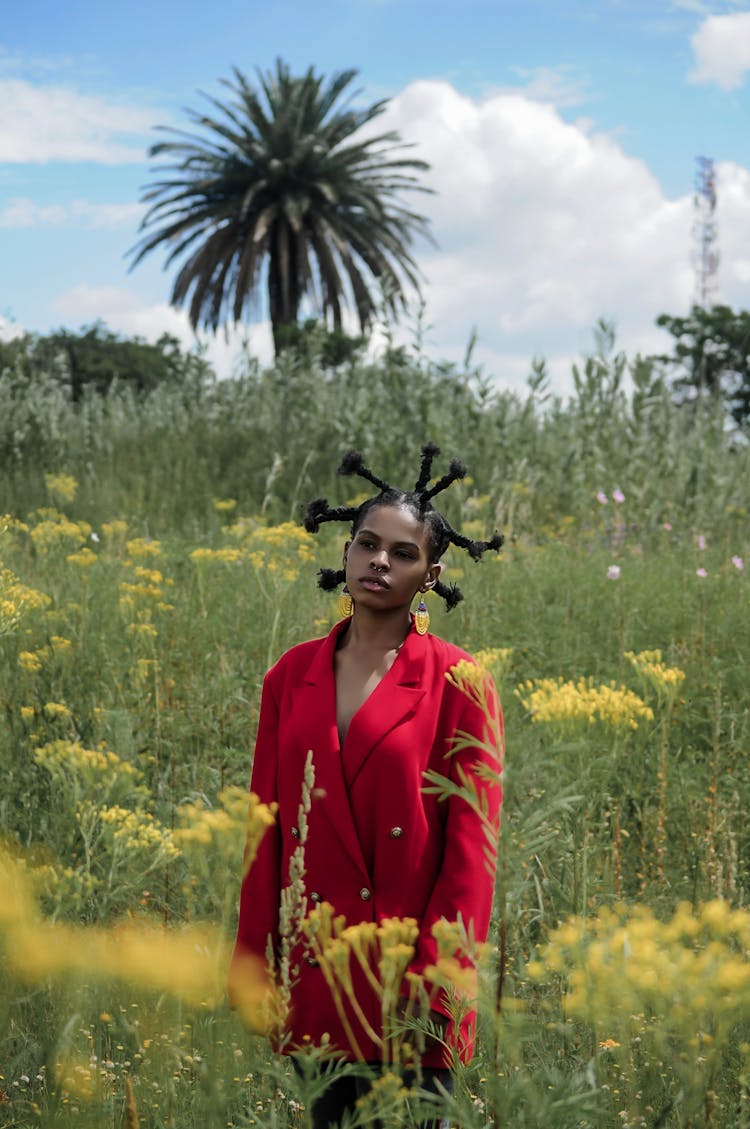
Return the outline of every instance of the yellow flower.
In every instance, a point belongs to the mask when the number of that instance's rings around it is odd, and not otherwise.
[[[71,542],[79,547],[85,544],[93,530],[88,523],[82,521],[76,522],[72,521],[65,515],[51,508],[44,508],[36,511],[40,519],[30,530],[30,535],[37,549],[41,551],[48,551],[57,547],[66,541]]]
[[[639,652],[626,652],[625,657],[648,685],[655,690],[658,696],[669,701],[673,701],[685,678],[685,672],[675,667],[669,667],[663,662],[661,649]]]
[[[200,548],[192,551],[189,555],[190,559],[197,562],[206,561],[218,561],[228,563],[235,563],[241,560],[243,555],[241,550],[236,548],[227,547],[218,549]]]
[[[45,476],[45,484],[47,489],[50,494],[56,501],[71,502],[75,499],[78,488],[77,480],[71,475],[60,473],[55,474],[47,473]]]
[[[67,706],[61,703],[53,702],[49,702],[44,705],[43,710],[45,716],[51,720],[67,720],[71,718],[71,711]]]
[[[18,657],[18,663],[20,668],[27,673],[35,673],[42,669],[42,662],[36,653],[28,651],[21,651]]]
[[[68,562],[85,568],[89,567],[95,563],[97,559],[96,554],[86,546],[74,553],[70,554],[65,558]]]
[[[515,691],[535,724],[555,724],[559,726],[603,724],[616,728],[637,729],[639,720],[653,720],[653,711],[640,698],[627,688],[610,683],[596,686],[592,679],[580,678],[575,682],[557,678],[529,680]]]
[[[220,499],[214,498],[212,502],[214,509],[219,513],[228,513],[233,511],[237,505],[237,501],[231,498],[227,499]]]
[[[101,527],[103,534],[110,539],[116,539],[124,537],[127,531],[127,523],[122,520],[116,520],[103,523]]]
[[[133,558],[140,559],[150,557],[159,557],[162,555],[161,544],[158,540],[153,540],[142,538],[136,538],[126,542],[127,553]]]
[[[152,622],[144,621],[142,622],[132,623],[127,626],[126,631],[128,634],[135,635],[142,638],[153,638],[157,637],[158,633],[157,629]]]

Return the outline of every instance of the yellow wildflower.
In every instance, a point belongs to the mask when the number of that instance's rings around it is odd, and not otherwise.
[[[213,508],[219,513],[230,513],[237,507],[237,501],[231,498],[227,499],[222,499],[214,498],[212,501]]]
[[[103,523],[101,527],[103,533],[107,538],[114,539],[123,538],[127,532],[127,523],[122,520],[116,520]]]
[[[70,554],[65,558],[68,562],[85,568],[89,567],[95,563],[97,559],[96,554],[86,546],[74,553]]]
[[[146,621],[129,623],[126,629],[126,633],[143,638],[153,638],[157,637],[158,633],[157,629],[153,623]]]
[[[209,561],[218,561],[228,563],[235,563],[241,560],[243,555],[241,550],[237,548],[226,547],[217,549],[201,548],[192,551],[189,555],[190,559],[196,562]]]
[[[20,651],[18,658],[18,663],[20,668],[27,673],[35,673],[42,669],[42,663],[36,652],[26,651]]]
[[[659,697],[668,701],[673,701],[685,679],[685,672],[675,667],[669,667],[664,663],[661,650],[655,649],[638,653],[630,651],[625,653],[625,657],[648,685],[655,690]]]
[[[162,555],[161,544],[158,540],[154,540],[143,538],[137,538],[127,541],[126,545],[127,551],[132,558],[139,559],[150,557],[159,557]]]
[[[64,703],[49,702],[44,705],[43,711],[46,717],[51,720],[67,720],[71,718],[71,711]]]
[[[615,728],[637,729],[639,720],[653,720],[653,711],[633,692],[614,683],[595,685],[592,679],[581,677],[575,682],[557,678],[529,680],[514,691],[529,712],[533,723],[552,724],[563,726],[600,723]]]
[[[45,476],[45,484],[48,491],[55,501],[71,503],[75,499],[78,488],[78,481],[71,475],[63,473],[47,473]]]

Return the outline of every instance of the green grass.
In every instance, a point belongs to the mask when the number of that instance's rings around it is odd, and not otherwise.
[[[480,1043],[475,1063],[457,1073],[454,1122],[464,1127],[748,1126],[748,990],[743,979],[750,934],[742,909],[750,894],[749,578],[731,559],[750,560],[750,532],[744,507],[748,451],[724,435],[717,417],[695,418],[672,407],[654,372],[625,394],[612,357],[586,362],[578,399],[564,406],[490,396],[479,376],[420,369],[381,371],[377,397],[362,366],[337,376],[293,367],[227,384],[162,392],[143,402],[116,396],[74,410],[49,389],[38,390],[34,427],[43,440],[38,461],[7,441],[1,503],[14,518],[1,536],[0,698],[5,723],[0,732],[0,827],[10,858],[0,916],[0,1125],[123,1127],[128,1077],[142,1126],[303,1126],[311,1093],[230,1013],[218,987],[233,928],[244,826],[237,790],[246,789],[262,674],[284,648],[329,629],[336,601],[315,588],[315,570],[339,560],[344,532],[328,528],[314,541],[280,526],[308,496],[352,497],[362,483],[334,479],[330,469],[351,442],[361,444],[375,469],[404,481],[421,440],[432,436],[467,459],[474,479],[453,490],[450,515],[465,530],[503,528],[509,539],[501,557],[476,566],[452,549],[446,563],[467,597],[449,616],[433,600],[433,630],[469,649],[508,648],[498,673],[508,732],[503,837],[491,957],[483,989]],[[201,957],[198,997],[159,985],[159,950],[150,987],[131,960],[114,975],[50,966],[54,938],[108,937],[123,920],[138,928],[156,920],[171,937],[207,921],[214,929]],[[634,728],[536,723],[522,704],[527,679],[583,679],[626,686],[653,707],[655,718]],[[601,912],[623,903],[635,956],[652,951],[684,969],[684,996],[667,976],[655,987],[612,966],[623,991],[614,1001],[597,980],[592,934],[610,937]],[[624,654],[656,649],[685,676],[673,705],[657,701]],[[696,928],[694,940],[658,932],[684,902],[693,921],[716,898],[739,910],[737,921]],[[731,982],[705,1000],[691,956],[713,946]],[[43,474],[66,471],[79,479],[78,495],[67,502]],[[591,979],[588,1011],[567,994],[581,970]],[[28,882],[44,920],[69,933],[48,933],[21,898]],[[34,934],[41,954],[36,972],[18,953]],[[239,549],[240,560],[190,556],[196,549]],[[557,931],[572,914],[580,925],[575,944]],[[32,418],[4,380],[6,403]],[[652,910],[654,921],[639,931],[636,907]],[[19,583],[49,598],[24,603]],[[104,767],[80,749],[116,755]],[[185,827],[202,827],[204,839],[179,838]],[[409,1113],[394,1107],[385,1117],[409,1124]],[[213,499],[236,499],[236,509],[216,509]],[[102,813],[117,806],[125,813],[112,823]]]

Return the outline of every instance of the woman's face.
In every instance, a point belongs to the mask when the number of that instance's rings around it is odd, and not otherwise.
[[[433,587],[439,577],[441,566],[431,561],[428,551],[429,536],[426,526],[405,506],[383,504],[370,509],[353,539],[345,546],[344,561],[347,586],[355,602],[371,608],[391,609],[410,604],[417,591],[425,591]]]

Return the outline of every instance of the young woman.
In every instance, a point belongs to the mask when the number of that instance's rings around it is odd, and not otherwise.
[[[343,570],[321,570],[320,586],[330,590],[343,582],[347,614],[326,637],[295,646],[278,660],[264,681],[251,787],[263,802],[277,804],[276,818],[242,884],[234,966],[236,986],[249,959],[276,961],[280,948],[280,903],[296,848],[304,837],[304,895],[309,910],[327,903],[352,927],[396,918],[416,921],[416,940],[400,990],[407,1016],[418,997],[434,1032],[419,1053],[422,1086],[447,1081],[451,1059],[472,1057],[474,1016],[470,1010],[455,1023],[455,1007],[429,976],[439,956],[433,926],[456,921],[477,944],[487,939],[494,883],[487,861],[487,828],[498,828],[500,802],[501,718],[493,689],[487,696],[491,718],[446,675],[469,655],[426,631],[424,602],[412,616],[413,599],[433,589],[452,607],[462,598],[458,589],[440,583],[440,557],[451,542],[465,548],[475,560],[503,543],[499,535],[480,543],[460,536],[431,504],[431,498],[467,471],[457,460],[432,488],[427,488],[437,447],[426,445],[415,489],[403,493],[374,475],[354,451],[345,458],[339,471],[358,474],[376,485],[378,493],[358,507],[330,508],[324,498],[310,503],[304,525],[313,533],[326,520],[351,521],[351,538],[344,545]],[[287,1029],[282,1049],[291,1052],[310,1044],[326,1044],[336,1056],[376,1063],[392,1056],[377,991],[355,960],[351,960],[349,991],[334,992],[313,948],[299,945],[296,952]],[[357,1081],[346,1076],[313,1108],[315,1126],[335,1125],[357,1097]],[[427,786],[426,773],[474,788],[478,804],[455,792],[442,798]],[[303,781],[310,759],[315,777],[308,813],[299,820]]]

